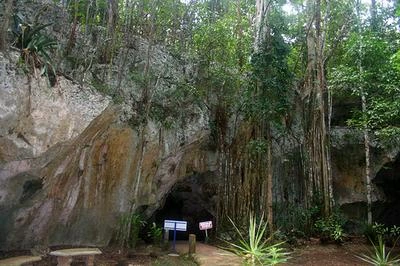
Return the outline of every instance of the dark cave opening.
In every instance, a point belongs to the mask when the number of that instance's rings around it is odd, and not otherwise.
[[[177,240],[187,240],[190,233],[191,234],[195,234],[197,239],[201,241],[205,239],[205,232],[199,230],[199,222],[208,221],[212,221],[215,225],[215,220],[213,215],[216,205],[216,194],[218,186],[214,183],[216,179],[212,172],[208,173],[196,174],[176,184],[167,196],[164,205],[154,213],[154,220],[158,226],[163,226],[165,220],[176,220],[187,221],[187,232],[177,232]],[[173,232],[169,231],[169,239],[173,240]],[[209,231],[209,237],[212,231],[213,230]]]
[[[372,182],[383,192],[385,199],[384,201],[378,203],[374,211],[375,215],[375,220],[380,223],[383,223],[389,226],[396,225],[400,225],[400,153],[394,161],[385,164],[378,172]]]

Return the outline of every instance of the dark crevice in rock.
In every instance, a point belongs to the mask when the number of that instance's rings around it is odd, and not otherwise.
[[[385,164],[378,172],[376,176],[373,180],[373,183],[384,193],[385,200],[380,203],[379,213],[376,218],[377,221],[388,225],[400,225],[400,201],[399,197],[400,193],[400,153],[394,161]]]
[[[21,196],[19,200],[20,203],[24,203],[24,202],[32,197],[38,190],[42,189],[43,185],[42,180],[40,179],[33,179],[31,180],[27,180],[23,185],[23,191]]]

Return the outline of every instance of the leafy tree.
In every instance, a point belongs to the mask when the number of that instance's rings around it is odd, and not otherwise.
[[[266,189],[264,195],[260,196],[267,198],[266,203],[268,210],[268,219],[270,228],[272,231],[273,221],[272,198],[273,189],[272,191],[272,129],[282,127],[282,122],[288,111],[290,96],[290,91],[292,84],[292,74],[289,69],[287,59],[290,51],[289,46],[285,41],[283,35],[287,29],[284,23],[284,19],[281,14],[279,5],[272,5],[265,19],[266,25],[264,25],[265,29],[260,31],[265,33],[258,48],[252,58],[251,64],[252,78],[252,86],[249,86],[246,92],[244,111],[248,120],[257,124],[260,129],[260,135],[256,136],[259,140],[266,139],[266,153],[267,159],[265,167],[263,162],[257,167],[266,168]]]
[[[358,23],[344,45],[342,53],[336,66],[332,68],[330,82],[333,89],[338,93],[349,96],[354,94],[360,98],[361,109],[354,108],[352,119],[348,120],[350,125],[363,129],[364,133],[365,167],[367,197],[368,223],[372,224],[372,214],[371,207],[372,203],[371,194],[370,159],[370,132],[372,132],[382,140],[394,143],[399,140],[399,124],[400,118],[398,110],[399,102],[399,73],[396,69],[395,55],[399,48],[396,40],[399,35],[390,21],[394,19],[391,9],[378,6],[373,0],[371,4],[369,18],[361,9],[361,4],[357,0],[357,11]],[[366,20],[362,21],[362,16],[367,16]]]

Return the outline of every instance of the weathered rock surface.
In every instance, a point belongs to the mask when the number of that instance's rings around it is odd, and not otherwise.
[[[21,73],[21,69],[16,69],[17,54],[11,54],[12,59],[10,60],[0,54],[0,125],[1,148],[7,147],[7,151],[1,152],[0,159],[9,161],[17,158],[25,159],[39,156],[56,144],[74,138],[82,132],[94,118],[98,116],[110,103],[110,99],[59,76],[57,83],[54,87],[50,87],[46,78],[40,78],[30,77]]]
[[[46,79],[32,77],[30,81],[24,74],[18,74],[14,64],[1,55],[0,76],[2,81],[0,93],[0,123],[2,125],[0,141],[0,245],[3,249],[30,247],[39,244],[107,245],[115,231],[118,217],[132,208],[144,210],[151,214],[158,208],[174,184],[185,177],[197,172],[215,171],[215,154],[207,149],[207,132],[201,132],[202,123],[169,130],[161,130],[153,123],[148,123],[144,145],[138,133],[127,125],[121,122],[122,108],[110,105],[110,100],[91,90],[61,78],[53,89],[47,86]],[[144,147],[143,155],[140,151],[142,143]]]
[[[331,149],[332,163],[333,189],[335,201],[339,205],[350,220],[355,221],[365,220],[367,213],[367,201],[364,142],[362,132],[356,130],[343,127],[335,127],[332,132],[332,145]],[[397,167],[399,152],[398,147],[384,148],[379,145],[380,144],[372,140],[370,148],[370,173],[372,193],[371,193],[373,205],[372,204],[373,220],[383,221],[384,214],[382,210],[385,206],[390,207],[392,203],[390,194],[385,191],[384,187],[387,181],[382,185],[378,174],[387,168],[387,164],[393,165]],[[397,184],[395,181],[391,186],[396,187],[400,185],[400,179]],[[393,172],[389,176],[394,178]]]
[[[181,147],[172,154],[162,157],[160,143],[148,142],[143,157],[143,163],[140,167],[139,139],[135,131],[118,123],[118,110],[110,107],[94,120],[82,134],[64,147],[40,169],[30,170],[2,181],[3,187],[10,193],[2,197],[1,214],[3,222],[1,227],[2,235],[0,241],[3,247],[28,247],[38,243],[53,244],[66,244],[107,245],[111,238],[119,215],[128,211],[133,200],[136,208],[151,206],[153,211],[158,208],[162,200],[177,181],[196,172],[210,171],[215,170],[213,154],[204,149],[204,138],[200,137]],[[139,184],[137,176],[138,171],[142,172]],[[135,198],[136,185],[139,193]]]

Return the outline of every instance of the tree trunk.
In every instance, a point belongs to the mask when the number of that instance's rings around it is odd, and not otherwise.
[[[118,1],[116,0],[108,0],[107,9],[107,36],[105,41],[109,45],[105,45],[103,52],[103,59],[104,63],[111,63],[116,42],[117,35],[115,35],[115,32],[118,19]]]
[[[371,0],[371,6],[370,10],[371,14],[371,22],[372,30],[375,31],[377,30],[377,11],[376,0]]]
[[[13,5],[13,0],[4,0],[3,5],[2,3],[3,9],[3,17],[1,22],[0,31],[0,51],[5,51],[7,48],[7,33],[9,25],[9,16],[10,16]]]
[[[311,20],[307,37],[308,61],[307,67],[306,82],[304,86],[305,112],[305,125],[307,151],[308,177],[307,186],[312,186],[307,201],[316,194],[320,194],[323,206],[323,213],[326,217],[330,215],[333,201],[332,190],[332,184],[330,160],[328,123],[326,121],[328,111],[327,104],[328,99],[325,73],[324,56],[324,36],[321,19],[321,0],[309,0],[307,4],[310,11]]]
[[[266,34],[265,29],[266,31],[265,22],[265,18],[270,5],[271,1],[263,0],[256,0],[256,7],[255,28],[255,34],[254,51],[256,52],[259,50],[260,46],[263,42],[265,40]]]
[[[371,187],[370,166],[370,142],[367,125],[364,128],[364,142],[365,160],[365,164],[366,186],[367,208],[367,220],[368,224],[372,224],[372,208]],[[362,112],[365,114],[367,110],[367,103],[364,91],[362,94]]]
[[[268,122],[267,125],[267,156],[267,190],[266,192],[267,196],[266,203],[268,212],[267,217],[268,224],[269,226],[270,232],[273,232],[274,225],[273,216],[273,179],[272,158],[272,140],[270,124]]]
[[[363,133],[364,139],[365,164],[365,175],[366,187],[367,209],[367,223],[372,225],[372,207],[371,188],[370,165],[370,141],[369,137],[368,126],[364,125]],[[359,82],[359,90],[361,94],[362,112],[365,115],[367,111],[367,101],[365,92],[362,83],[363,70],[362,61],[363,55],[362,44],[361,19],[360,6],[361,4],[359,0],[357,2],[357,13],[359,36],[360,34],[358,51],[359,57],[358,64],[360,81]],[[376,5],[375,0],[372,0],[371,13],[372,27],[374,27],[376,13]]]

